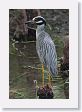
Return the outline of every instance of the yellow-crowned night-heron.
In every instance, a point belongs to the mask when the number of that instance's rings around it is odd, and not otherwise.
[[[54,76],[58,75],[57,74],[57,55],[55,45],[50,36],[46,31],[45,33],[45,29],[46,21],[42,16],[36,16],[38,17],[34,17],[31,21],[26,22],[29,23],[27,22],[32,22],[36,24],[37,25],[36,34],[36,49],[40,60],[43,66],[44,65],[43,67],[42,65],[43,73],[44,71],[44,66],[48,68],[50,74]],[[44,86],[44,81],[43,84]],[[44,79],[44,76],[43,77]]]

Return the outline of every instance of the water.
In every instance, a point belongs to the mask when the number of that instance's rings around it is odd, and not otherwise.
[[[38,86],[41,86],[42,84],[41,70],[37,69],[40,68],[41,68],[41,64],[38,58],[36,51],[36,46],[35,42],[21,43],[15,43],[15,45],[13,45],[10,41],[10,48],[9,61],[10,59],[9,64],[10,64],[9,69],[9,85],[10,89],[9,98],[12,99],[34,99],[36,98],[36,94],[34,80],[38,80],[37,81]],[[52,84],[53,86],[54,98],[59,99],[65,99],[63,84],[64,83],[62,79],[61,78],[60,76],[59,79],[53,79]],[[45,76],[45,84],[48,83],[48,77],[46,73]],[[32,68],[33,67],[35,68]]]

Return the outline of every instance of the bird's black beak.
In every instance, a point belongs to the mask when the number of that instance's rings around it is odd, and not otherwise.
[[[30,23],[34,24],[34,21],[32,20],[28,21],[24,24],[29,24]]]

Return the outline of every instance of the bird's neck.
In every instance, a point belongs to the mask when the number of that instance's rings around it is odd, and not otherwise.
[[[36,31],[37,36],[38,35],[44,31],[45,30],[44,26],[45,27],[44,23],[43,25],[38,25]]]

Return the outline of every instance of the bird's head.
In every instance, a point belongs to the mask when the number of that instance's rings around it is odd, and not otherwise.
[[[44,25],[42,24],[46,25],[46,20],[41,16],[38,16],[34,17],[31,21],[27,21],[26,24],[31,23],[38,25]]]

